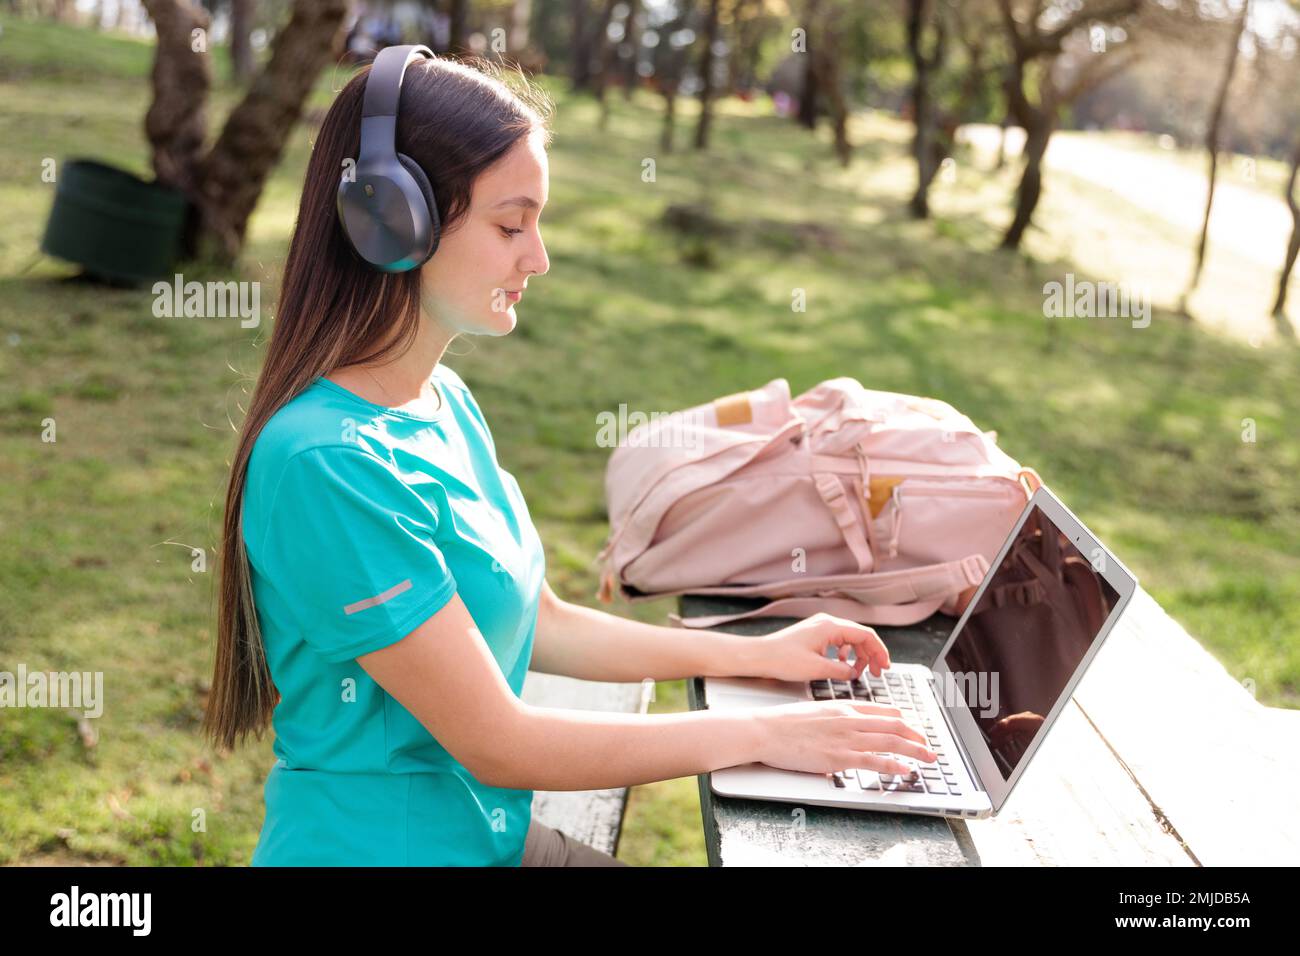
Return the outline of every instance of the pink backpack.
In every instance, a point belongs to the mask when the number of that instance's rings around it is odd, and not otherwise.
[[[958,614],[958,594],[980,582],[1040,479],[996,447],[996,433],[980,431],[970,419],[942,401],[867,389],[850,377],[829,379],[792,400],[785,378],[669,415],[657,415],[633,428],[610,456],[605,485],[611,532],[597,560],[603,564],[598,599],[609,604],[615,587],[632,603],[683,593],[772,598],[769,603],[744,613],[670,619],[682,627],[707,627],[752,617],[785,616],[800,618],[822,611],[865,624],[907,625],[924,620],[938,610]]]

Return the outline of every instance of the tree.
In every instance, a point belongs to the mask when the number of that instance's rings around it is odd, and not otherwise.
[[[1001,86],[996,78],[1004,73],[1006,65],[1000,57],[1001,48],[993,43],[999,28],[999,16],[995,7],[981,5],[972,8],[957,0],[947,7],[953,22],[953,34],[957,37],[964,62],[955,107],[940,125],[940,131],[943,135],[944,156],[951,155],[955,146],[956,130],[962,123],[988,120],[996,116],[1002,128],[995,169],[1001,169],[1005,161],[1005,133],[1009,119]]]
[[[1062,109],[1083,93],[1126,68],[1137,57],[1131,39],[1115,51],[1083,54],[1072,79],[1060,80],[1056,70],[1068,38],[1087,29],[1090,38],[1108,22],[1130,22],[1143,0],[1096,0],[1053,8],[1054,18],[1045,18],[1041,2],[1034,0],[1020,16],[1015,0],[998,0],[1011,59],[1006,72],[1005,89],[1011,113],[1026,131],[1023,172],[1017,188],[1014,217],[1001,243],[1002,248],[1017,249],[1029,224],[1041,194],[1042,160]],[[1109,34],[1101,34],[1103,48]],[[1037,88],[1037,102],[1031,94]]]
[[[848,111],[841,74],[839,45],[838,41],[844,9],[837,0],[832,1],[823,11],[818,30],[818,40],[809,52],[819,95],[827,102],[832,124],[833,147],[840,165],[847,167],[851,158],[851,146],[847,133]]]
[[[466,50],[466,27],[468,19],[469,0],[448,0],[448,53],[455,57]]]
[[[1290,159],[1290,171],[1284,190],[1284,196],[1293,220],[1293,227],[1288,243],[1283,266],[1280,274],[1277,295],[1273,309],[1273,316],[1280,332],[1294,337],[1295,333],[1287,323],[1285,315],[1285,308],[1290,277],[1300,251],[1300,207],[1296,195],[1297,178],[1300,171],[1300,133],[1297,133]]]
[[[230,53],[233,76],[241,86],[251,78],[254,68],[253,53],[251,43],[251,33],[256,10],[256,0],[230,0]]]
[[[672,152],[674,138],[676,97],[685,66],[690,45],[681,35],[693,12],[693,0],[676,0],[676,7],[672,19],[658,28],[659,41],[655,48],[655,80],[665,100],[664,124],[661,135],[661,147],[664,152]]]
[[[814,24],[818,21],[822,0],[807,0],[804,10],[803,19],[804,38],[807,45],[804,52],[802,84],[796,116],[798,122],[811,131],[815,128],[817,115],[819,111],[818,96],[819,85],[816,72],[816,61],[813,52],[813,42]]]
[[[575,92],[591,90],[592,73],[591,66],[593,42],[596,38],[596,32],[592,27],[590,0],[572,0],[572,19],[570,77],[572,88]]]
[[[624,101],[630,101],[641,79],[638,72],[639,54],[642,37],[640,22],[641,18],[640,0],[628,0],[628,11],[625,18],[624,36],[620,44],[619,57],[624,60]]]
[[[1281,334],[1294,338],[1297,332],[1286,320],[1285,309],[1291,276],[1300,253],[1300,201],[1297,197],[1297,188],[1300,183],[1300,106],[1294,97],[1289,97],[1289,108],[1268,111],[1271,116],[1276,116],[1291,134],[1288,177],[1284,187],[1284,199],[1292,218],[1292,226],[1278,282],[1278,289],[1272,312],[1277,328]],[[1300,0],[1289,0],[1294,18],[1289,32],[1281,38],[1282,47],[1290,46],[1291,52],[1287,66],[1279,75],[1283,90],[1294,90],[1300,82]]]
[[[204,153],[206,103],[211,84],[211,67],[206,45],[208,13],[190,0],[143,0],[158,34],[152,77],[154,100],[144,120],[157,179],[186,193],[195,212],[185,238],[185,253],[233,262],[242,247],[248,221],[270,173],[282,155],[288,137],[300,117],[305,100],[323,67],[336,58],[348,0],[294,0],[289,20],[276,35],[270,58],[229,116],[215,143]]]
[[[766,14],[764,0],[738,0],[733,16],[733,48],[727,57],[728,90],[749,89],[756,85],[757,64],[761,51],[761,45],[768,28],[776,19]]]
[[[918,183],[909,206],[914,218],[928,218],[928,191],[942,158],[936,139],[935,105],[932,90],[932,77],[943,65],[946,49],[946,19],[937,8],[937,0],[907,0],[907,38],[908,50],[913,69],[913,82],[910,95],[914,121],[914,133],[912,151],[918,169]],[[929,50],[927,54],[927,34]]]
[[[791,48],[794,55],[788,62],[798,75],[798,96],[795,120],[810,131],[815,131],[818,118],[825,112],[829,113],[832,124],[833,147],[841,165],[847,165],[852,155],[847,133],[848,111],[841,65],[839,38],[844,28],[845,4],[839,0],[808,0],[800,26],[792,34]]]
[[[210,23],[209,15],[203,8],[186,0],[147,0],[146,7],[155,26],[157,45],[151,76],[153,99],[145,118],[146,135],[152,147],[152,165],[158,181],[183,191],[193,201],[197,200],[197,171],[207,128],[206,105],[212,81],[210,61],[206,51],[206,36]]]
[[[635,87],[639,80],[637,69],[640,32],[637,23],[639,15],[639,0],[632,0],[622,5],[626,12],[620,25],[621,35],[616,44],[605,41],[601,67],[596,92],[600,107],[599,127],[602,131],[607,127],[610,105],[607,95],[609,82],[616,80],[623,85],[624,101],[630,101]],[[610,3],[610,18],[619,4]]]
[[[699,71],[701,80],[700,99],[700,113],[697,124],[694,146],[698,151],[707,148],[710,127],[712,123],[714,90],[713,86],[714,48],[718,40],[720,0],[709,0],[705,19],[704,40],[701,51]]]
[[[1231,37],[1224,68],[1219,83],[1205,137],[1205,145],[1208,155],[1208,185],[1206,202],[1202,225],[1197,246],[1195,263],[1189,284],[1182,297],[1181,310],[1185,317],[1188,313],[1186,304],[1199,284],[1204,264],[1210,219],[1215,193],[1222,121],[1230,87],[1237,67],[1241,42],[1246,29],[1251,0],[1243,0],[1242,8]]]
[[[593,43],[594,53],[598,68],[589,81],[601,107],[600,118],[600,128],[604,130],[608,117],[608,104],[606,98],[606,88],[613,70],[614,47],[609,41],[608,32],[618,0],[605,0],[605,4],[596,29]]]

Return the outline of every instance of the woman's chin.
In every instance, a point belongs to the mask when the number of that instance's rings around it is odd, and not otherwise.
[[[517,319],[513,305],[508,310],[501,312],[492,312],[484,324],[484,334],[496,336],[503,336],[508,334],[516,327]]]
[[[455,329],[457,334],[480,335],[495,337],[507,335],[513,330],[516,324],[516,316],[513,307],[503,312],[491,311],[476,317],[472,324],[459,319]]]

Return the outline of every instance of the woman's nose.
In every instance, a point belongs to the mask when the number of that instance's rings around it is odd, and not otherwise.
[[[549,262],[544,243],[538,230],[535,234],[535,240],[521,265],[521,271],[538,275],[542,275],[549,271]]]

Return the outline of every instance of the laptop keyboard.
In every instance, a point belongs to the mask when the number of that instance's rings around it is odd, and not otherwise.
[[[935,764],[922,763],[905,756],[892,754],[890,758],[915,767],[910,775],[899,775],[862,769],[848,769],[827,775],[835,788],[873,791],[925,793],[941,795],[961,795],[962,791],[949,757],[935,728],[930,709],[921,695],[930,693],[927,687],[918,692],[911,673],[895,673],[885,669],[878,678],[865,669],[860,678],[850,681],[830,679],[808,681],[813,700],[853,700],[874,702],[898,708],[907,722],[922,729],[926,735],[929,748],[938,756]]]

